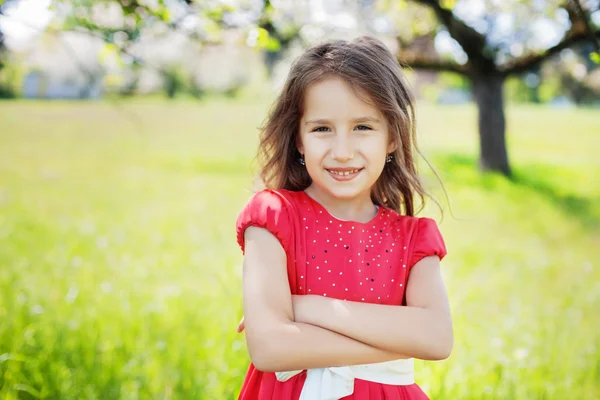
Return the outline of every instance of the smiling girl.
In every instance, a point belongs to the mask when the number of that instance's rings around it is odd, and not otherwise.
[[[415,217],[415,198],[424,199],[425,193],[416,171],[414,103],[396,59],[378,39],[362,37],[350,42],[332,41],[309,48],[294,64],[262,132],[259,152],[263,161],[261,177],[267,188],[253,195],[237,219],[237,240],[244,253],[243,279],[244,323],[251,363],[238,398],[244,400],[428,399],[414,380],[413,359],[440,360],[449,357],[453,344],[453,329],[447,296],[440,269],[440,261],[446,254],[445,244],[433,219]]]

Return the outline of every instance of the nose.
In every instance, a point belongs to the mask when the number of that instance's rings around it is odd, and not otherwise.
[[[354,150],[352,145],[351,140],[348,136],[349,135],[341,134],[336,137],[331,150],[331,157],[336,161],[342,163],[346,162],[350,160],[354,157]]]

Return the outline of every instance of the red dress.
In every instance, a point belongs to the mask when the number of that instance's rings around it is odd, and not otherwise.
[[[425,256],[436,255],[441,259],[446,255],[445,245],[434,219],[403,216],[390,208],[379,207],[377,214],[369,223],[363,223],[336,219],[319,203],[302,191],[266,190],[253,195],[239,215],[236,225],[238,243],[244,252],[244,230],[249,226],[265,227],[278,238],[287,255],[287,270],[291,294],[313,294],[351,301],[362,301],[376,304],[403,305],[407,280],[412,266]],[[306,377],[306,370],[284,382],[277,381],[275,373],[258,371],[251,363],[238,398],[242,400],[298,400]],[[377,399],[411,400],[428,398],[417,384],[400,386],[384,384],[356,379],[353,394],[342,399],[370,400]]]

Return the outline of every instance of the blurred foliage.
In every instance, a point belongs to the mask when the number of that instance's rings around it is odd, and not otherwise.
[[[83,31],[98,37],[117,48],[125,54],[131,45],[136,42],[145,34],[151,33],[159,36],[166,31],[185,31],[188,36],[200,42],[209,43],[218,43],[221,39],[221,33],[223,29],[227,28],[226,15],[236,10],[232,6],[218,1],[200,1],[196,2],[179,0],[170,3],[163,0],[148,1],[132,0],[53,0],[52,6],[57,16],[53,25],[55,29]],[[193,25],[189,25],[189,21],[193,21]],[[188,23],[184,29],[182,25]]]
[[[392,21],[397,33],[400,46],[399,58],[410,67],[433,71],[449,71],[465,75],[470,79],[480,75],[499,74],[508,77],[514,74],[520,75],[539,72],[541,62],[560,55],[566,49],[574,48],[583,57],[580,61],[591,71],[597,67],[591,61],[595,60],[600,44],[600,29],[597,18],[591,18],[591,14],[600,12],[600,0],[582,2],[576,1],[565,2],[556,0],[544,2],[519,1],[515,2],[486,2],[479,4],[479,9],[469,12],[467,2],[455,1],[431,1],[425,0],[397,1],[381,0],[376,3],[379,11]],[[548,40],[548,33],[553,33],[553,40]],[[534,87],[530,82],[526,82],[527,87]]]
[[[116,35],[121,35],[121,40],[134,41],[138,39],[143,27],[149,26],[158,21],[169,22],[169,11],[163,0],[158,0],[154,2],[145,2],[132,0],[116,1],[106,0],[102,1],[90,0],[55,0],[52,7],[62,21],[62,29],[69,30],[78,28],[99,33],[108,43],[114,43]]]
[[[183,72],[178,66],[173,66],[169,68],[162,71],[164,88],[166,94],[168,98],[173,98],[186,87],[186,78]]]
[[[0,99],[13,99],[17,97],[18,97],[17,93],[13,86],[5,81],[0,76]]]
[[[10,99],[19,97],[21,90],[19,83],[23,81],[23,70],[16,61],[5,56],[2,63],[3,67],[0,70],[0,99]]]
[[[259,48],[263,48],[270,52],[276,52],[281,50],[281,43],[277,39],[270,35],[268,31],[263,28],[258,28],[258,33],[256,43]]]
[[[284,40],[292,34],[289,25],[284,24],[283,29],[277,29],[282,21],[272,22],[272,16],[278,15],[268,1],[261,19],[254,20],[246,18],[242,25],[234,18],[237,14],[250,13],[253,7],[243,2],[235,6],[231,3],[212,0],[208,1],[177,0],[168,3],[163,0],[150,1],[128,0],[53,0],[53,7],[59,16],[55,22],[56,26],[68,30],[84,30],[97,34],[109,43],[116,43],[123,49],[140,38],[144,31],[155,30],[160,27],[173,31],[183,31],[193,39],[206,43],[220,43],[222,33],[225,29],[242,27],[250,31],[254,25],[266,29],[266,38],[261,39],[261,44],[274,45],[267,39],[279,41]]]
[[[189,40],[197,43],[197,48],[221,44],[225,33],[230,29],[246,33],[245,45],[267,53],[265,60],[268,71],[272,72],[272,63],[280,59],[282,54],[299,35],[300,28],[287,13],[272,6],[268,0],[264,2],[262,9],[255,4],[246,2],[233,3],[213,0],[207,1],[176,0],[172,2],[158,1],[151,2],[132,0],[123,1],[109,0],[98,1],[86,0],[53,0],[53,7],[57,16],[52,25],[52,29],[87,33],[106,42],[106,46],[101,55],[101,62],[104,55],[114,56],[122,67],[134,70],[141,66],[157,70],[167,80],[164,84],[170,97],[187,85],[194,96],[200,97],[202,90],[198,90],[194,82],[184,85],[182,81],[189,80],[182,77],[175,79],[173,68],[179,69],[178,75],[182,75],[184,69],[191,69],[181,67],[182,60],[155,65],[150,63],[134,50],[136,44],[144,40],[146,45],[153,39],[158,42],[164,40],[171,34],[182,34]],[[126,94],[134,93],[137,80],[123,87],[122,92]],[[238,91],[239,81],[224,90],[230,95]],[[238,37],[239,45],[244,46],[244,37]]]
[[[127,66],[145,62],[129,52],[130,47],[145,35],[163,36],[170,32],[182,32],[201,43],[219,44],[224,32],[231,28],[246,32],[245,44],[265,52],[264,62],[270,75],[290,44],[296,40],[306,45],[310,38],[309,29],[302,29],[312,24],[293,2],[264,0],[256,2],[236,1],[225,2],[214,0],[201,1],[185,0],[166,1],[116,0],[53,0],[53,6],[60,17],[54,23],[55,28],[90,32],[105,41],[110,52],[127,58]],[[542,24],[551,24],[559,36],[568,26],[569,18],[577,22],[570,25],[580,33],[582,18],[589,18],[588,14],[600,5],[598,0],[583,2],[583,14],[577,12],[574,6],[576,2],[549,1],[545,2],[486,2],[481,5],[483,9],[470,13],[466,11],[465,1],[445,0],[438,3],[422,0],[378,0],[362,10],[357,17],[373,29],[373,21],[384,18],[390,24],[388,33],[396,35],[402,46],[425,58],[430,57],[435,61],[454,62],[471,67],[479,63],[472,59],[467,63],[465,49],[470,48],[469,57],[478,52],[479,42],[483,43],[480,56],[494,63],[496,69],[520,61],[527,62],[531,58],[545,51],[541,36],[534,30]],[[530,82],[517,83],[511,79],[510,97],[523,101],[530,98],[535,102],[547,99],[555,81],[548,84],[538,75],[540,87],[532,88]],[[591,96],[577,94],[590,88],[587,83],[580,85],[566,76],[560,80],[563,90],[572,92],[577,101],[587,101]],[[433,43],[443,37],[455,46],[453,51],[438,55]],[[441,92],[445,89],[428,87],[424,97],[436,98],[435,92]],[[597,52],[591,51],[585,56],[592,65]],[[322,36],[327,32],[326,23],[320,26]],[[599,29],[595,24],[596,18],[591,23],[592,28]],[[169,71],[159,71],[164,76],[169,76]],[[540,66],[533,66],[534,74]]]

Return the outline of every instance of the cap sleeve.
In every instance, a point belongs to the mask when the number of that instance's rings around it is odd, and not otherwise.
[[[291,219],[289,213],[289,204],[283,196],[272,190],[264,190],[256,193],[251,197],[240,213],[237,219],[236,224],[237,241],[242,251],[245,251],[244,234],[246,227],[253,226],[264,228],[273,234],[280,242],[287,254],[292,240],[292,232]]]
[[[425,257],[436,255],[442,260],[447,253],[445,243],[436,223],[433,219],[427,218],[419,218],[413,235],[412,244],[412,252],[410,258],[409,268],[411,268],[419,261]]]

